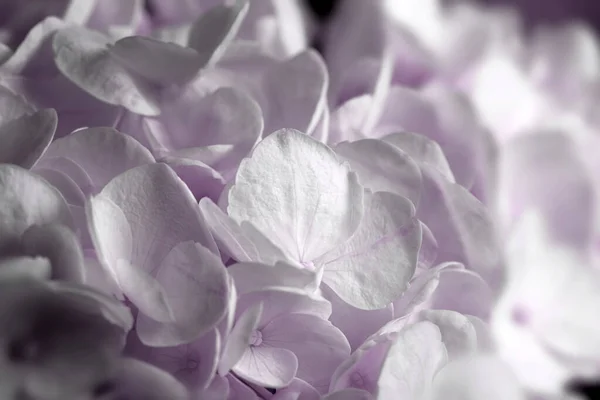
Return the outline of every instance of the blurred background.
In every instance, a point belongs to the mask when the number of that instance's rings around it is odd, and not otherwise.
[[[594,26],[597,31],[600,31],[600,0],[471,0],[484,4],[497,6],[498,5],[507,5],[517,7],[525,18],[529,24],[554,24],[569,20],[576,19],[585,21]],[[327,17],[337,2],[342,0],[307,0],[314,12],[322,18],[327,18]],[[445,0],[448,1],[466,1],[464,0]]]
[[[565,22],[576,20],[583,21],[590,25],[600,34],[600,0],[442,0],[448,2],[471,1],[490,6],[508,6],[517,9],[522,16],[526,29],[539,25],[559,25]],[[305,0],[315,15],[325,21],[335,9],[336,4],[345,0]],[[588,399],[600,399],[600,382],[572,382],[571,390]]]

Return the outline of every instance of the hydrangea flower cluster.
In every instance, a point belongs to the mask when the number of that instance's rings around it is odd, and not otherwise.
[[[11,0],[0,3],[0,345],[0,399],[244,400],[577,400],[568,383],[600,377],[600,269],[600,222],[597,102],[600,98],[600,48],[592,31],[579,23],[525,33],[515,12],[466,4],[443,6],[439,0],[343,0],[327,23],[320,27],[299,0]],[[309,46],[317,40],[320,53]]]

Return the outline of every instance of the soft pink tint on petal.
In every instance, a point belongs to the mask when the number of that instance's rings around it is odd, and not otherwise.
[[[298,313],[281,315],[275,318],[268,324],[261,329],[263,343],[267,346],[271,346],[288,350],[295,354],[298,360],[297,377],[309,383],[322,393],[326,393],[332,376],[335,370],[350,354],[350,347],[347,340],[341,331],[329,322],[316,316]]]
[[[363,390],[351,388],[350,389],[346,389],[332,393],[324,397],[323,396],[323,400],[372,400],[375,398],[368,392]]]
[[[53,169],[35,168],[34,172],[40,176],[57,189],[58,189],[65,199],[65,201],[69,204],[70,208],[74,206],[82,208],[85,203],[85,195],[78,185],[74,181],[71,177],[64,173]]]
[[[142,269],[132,265],[120,258],[112,269],[116,280],[123,292],[134,305],[138,308],[140,312],[158,321],[167,323],[174,320],[173,312],[168,301],[166,292],[155,278]]]
[[[304,381],[295,377],[290,384],[284,388],[277,390],[276,394],[270,399],[274,400],[320,400],[320,396],[318,391],[310,385]]]
[[[391,341],[389,339],[374,343],[370,343],[355,351],[349,359],[339,366],[332,378],[330,388],[330,393],[348,388],[352,388],[366,391],[374,395],[377,395],[377,381],[379,378],[383,364],[387,356]]]
[[[459,270],[447,269],[440,272],[439,279],[439,284],[430,301],[430,306],[432,309],[445,310],[450,310],[478,317],[487,320],[493,307],[495,297],[490,287],[477,273],[467,270]]]
[[[282,287],[272,287],[257,291],[251,292],[239,297],[237,314],[240,315],[247,306],[259,302],[263,304],[263,309],[258,327],[262,328],[276,318],[292,313],[311,315],[327,321],[331,313],[331,304],[320,295],[308,293],[304,290]]]
[[[406,132],[400,132],[387,135],[382,140],[401,150],[413,159],[419,166],[424,165],[433,168],[445,177],[449,182],[454,182],[455,178],[446,158],[445,154],[439,144],[432,140],[418,133]]]
[[[159,114],[157,93],[149,83],[130,71],[121,63],[110,55],[109,49],[112,39],[99,33],[82,28],[74,26],[62,29],[54,35],[53,43],[56,65],[63,74],[73,82],[93,96],[110,104],[123,106],[127,109],[142,115],[154,116]]]
[[[311,135],[317,126],[325,110],[326,104],[326,92],[329,80],[326,66],[320,55],[312,50],[306,50],[293,58],[277,64],[266,72],[259,99],[265,120],[265,136],[281,129],[295,129]]]
[[[373,60],[377,62],[383,60],[388,49],[384,21],[383,10],[379,1],[370,3],[359,0],[351,0],[340,3],[326,33],[325,42],[325,54],[332,78],[329,100],[330,105],[336,105],[348,99],[340,98],[340,94],[348,84],[353,84],[347,76],[357,64],[365,60]],[[357,95],[371,93],[376,84],[376,78],[374,82],[370,82],[371,90],[361,93],[353,93]]]
[[[233,374],[228,374],[226,378],[229,383],[229,396],[226,400],[261,400],[259,396],[249,386],[245,384]]]
[[[495,228],[492,223],[492,218],[485,206],[470,193],[461,186],[450,182],[435,170],[428,167],[423,167],[423,195],[417,211],[417,216],[430,228],[438,243],[438,262],[454,261],[463,263],[467,268],[479,273],[489,284],[496,286],[499,272],[499,252]]]
[[[569,132],[561,130],[536,131],[527,135],[523,135],[508,142],[501,155],[499,167],[498,212],[504,229],[510,229],[526,209],[534,207],[540,210],[549,223],[548,227],[554,237],[580,248],[588,246],[593,228],[593,218],[590,218],[596,206],[596,194],[593,188],[594,178],[587,169],[574,139],[569,136]]]
[[[362,310],[348,304],[337,296],[334,291],[326,285],[321,285],[321,289],[324,297],[332,303],[332,313],[330,320],[333,324],[343,332],[351,346],[352,350],[356,349],[374,332],[378,330],[387,323],[393,319],[394,310],[391,304],[384,308],[376,310]]]
[[[288,385],[292,380],[296,374],[298,366],[298,360],[292,351],[283,348],[262,346],[249,346],[246,350],[241,358],[235,365],[232,370],[240,377],[252,383],[263,386],[277,389]]]
[[[240,315],[225,341],[223,350],[218,368],[219,375],[224,376],[228,374],[231,369],[235,366],[248,350],[251,337],[253,332],[257,329],[261,316],[263,308],[263,303],[255,303],[251,305]]]
[[[392,344],[383,365],[380,376],[377,382],[378,398],[382,400],[391,400],[401,398],[415,399],[426,398],[431,392],[431,386],[435,375],[438,371],[447,361],[447,354],[442,339],[439,328],[431,323],[427,322],[420,322],[405,329]]]
[[[149,274],[154,274],[166,256],[177,244],[187,241],[194,241],[208,248],[216,254],[219,254],[214,241],[204,222],[192,193],[166,164],[148,164],[130,170],[114,178],[95,199],[112,202],[113,206],[120,210],[131,230],[132,237],[130,255],[120,251],[119,256]],[[102,235],[95,235],[96,248],[105,259],[105,253],[113,251],[112,247],[119,244],[110,242],[116,233],[107,231]],[[116,261],[108,259],[109,264]]]
[[[348,100],[331,112],[328,142],[330,144],[337,144],[344,141],[348,141],[352,142],[368,138],[371,132],[366,126],[368,122],[370,108],[373,102],[372,95],[362,95]]]
[[[146,316],[138,314],[138,334],[145,344],[153,346],[174,346],[191,342],[215,327],[224,318],[228,308],[229,292],[229,282],[226,270],[219,257],[197,243],[189,242],[182,242],[174,247],[163,260],[155,275],[156,281],[161,287],[164,292],[165,298],[173,317],[172,321],[158,320],[167,324],[158,324],[154,321],[148,320]]]
[[[410,314],[416,309],[420,309],[429,305],[431,299],[438,287],[440,280],[440,274],[445,269],[464,268],[462,265],[454,263],[444,263],[428,270],[423,271],[414,277],[411,281],[408,288],[400,298],[393,302],[394,310],[394,317],[399,318]]]
[[[227,4],[220,4],[210,9],[202,15],[193,24],[189,34],[189,39],[188,46],[196,51],[200,54],[202,66],[216,63],[223,55],[227,47],[237,34],[245,17],[248,12],[249,4],[248,0],[236,0]]]
[[[199,72],[202,67],[199,54],[192,49],[171,43],[167,43],[153,39],[139,36],[132,36],[118,40],[110,49],[110,54],[124,66],[149,81],[159,85],[166,83],[184,84],[193,79]]]
[[[91,180],[93,193],[97,193],[113,179],[122,173],[141,165],[154,163],[154,158],[147,149],[130,136],[119,132],[111,128],[89,128],[76,131],[67,136],[52,142],[44,158],[62,157],[77,164]],[[53,167],[70,175],[73,176],[72,168],[65,165],[57,165]]]
[[[477,349],[477,333],[475,328],[467,317],[459,313],[453,311],[439,310],[424,310],[419,313],[419,318],[424,321],[428,321],[438,326],[442,336],[442,341],[448,352],[448,359],[452,361],[458,358],[474,354]]]
[[[150,125],[150,133],[156,141],[153,151],[178,157],[191,159],[209,165],[227,179],[232,178],[241,159],[248,156],[254,146],[259,140],[263,130],[263,121],[259,105],[249,96],[240,90],[229,88],[221,88],[207,95],[197,92],[192,86],[182,92],[177,90],[163,97],[163,110],[160,120]]]
[[[417,207],[421,191],[421,174],[418,166],[410,153],[393,143],[389,144],[382,140],[370,139],[364,139],[352,142],[342,142],[336,145],[334,151],[350,163],[351,168],[356,172],[362,185],[374,192],[382,191],[391,192],[407,198]]]
[[[185,400],[189,399],[189,394],[184,386],[168,373],[160,369],[145,363],[133,359],[125,358],[119,372],[116,392],[119,398],[130,400],[144,399],[151,400],[162,400],[166,399],[175,400]]]
[[[240,262],[262,262],[271,265],[279,261],[287,258],[268,238],[264,237],[259,240],[258,236],[264,236],[257,229],[249,230],[251,225],[244,223],[240,226],[226,214],[210,199],[204,198],[200,200],[200,209],[221,251],[227,255]]]
[[[209,166],[197,161],[190,159],[166,156],[160,159],[161,162],[165,163],[171,167],[182,181],[186,184],[194,196],[196,201],[205,198],[217,201],[225,186],[225,179],[219,173]]]
[[[228,267],[227,271],[234,280],[237,292],[241,295],[255,291],[265,289],[271,287],[279,287],[296,288],[302,290],[306,290],[308,293],[316,291],[318,286],[318,279],[317,274],[313,271],[284,263],[278,263],[273,266],[264,264],[248,263],[238,263]]]

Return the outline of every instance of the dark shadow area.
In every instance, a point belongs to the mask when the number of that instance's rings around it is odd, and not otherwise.
[[[315,15],[321,20],[326,20],[331,14],[334,10],[338,0],[306,0],[306,2]]]
[[[600,382],[596,381],[575,381],[568,386],[571,392],[580,394],[591,400],[600,398]]]

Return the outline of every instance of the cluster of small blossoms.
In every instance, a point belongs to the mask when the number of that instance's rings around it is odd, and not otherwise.
[[[569,389],[570,382],[600,378],[600,211],[599,152],[600,49],[593,31],[580,23],[525,32],[515,11],[460,3],[449,6],[438,0],[342,0],[325,23],[316,22],[300,0],[31,0],[0,2],[0,399],[87,400],[579,400]]]

